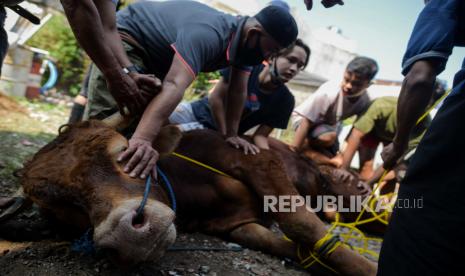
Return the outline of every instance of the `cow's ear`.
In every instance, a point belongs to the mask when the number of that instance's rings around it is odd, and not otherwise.
[[[175,150],[179,143],[182,137],[182,133],[179,128],[173,125],[169,125],[162,128],[159,134],[155,140],[152,146],[160,153],[160,159],[171,153]]]

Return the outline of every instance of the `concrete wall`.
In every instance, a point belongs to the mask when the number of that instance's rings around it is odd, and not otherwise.
[[[33,52],[23,47],[19,46],[9,50],[4,62],[2,69],[2,75],[0,81],[0,91],[13,96],[25,96],[26,89],[30,81],[29,78],[30,74],[29,73],[31,69],[33,57]]]

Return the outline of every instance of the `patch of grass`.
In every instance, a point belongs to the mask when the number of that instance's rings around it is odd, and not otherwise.
[[[17,170],[22,168],[25,162],[42,147],[55,137],[59,126],[67,121],[68,113],[67,107],[53,105],[53,104],[37,102],[31,102],[23,98],[12,98],[27,110],[27,114],[8,110],[0,110],[0,115],[2,118],[0,122],[0,195],[8,195],[13,193],[19,186],[18,179],[12,175]]]

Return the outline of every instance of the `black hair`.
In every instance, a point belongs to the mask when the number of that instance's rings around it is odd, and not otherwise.
[[[310,47],[304,42],[303,41],[302,39],[298,38],[293,44],[286,48],[281,50],[277,55],[279,58],[279,56],[283,56],[289,54],[294,48],[295,47],[301,47],[306,53],[306,57],[304,65],[304,68],[306,68],[309,62],[309,60],[311,53]]]
[[[353,73],[362,77],[370,81],[374,78],[378,71],[379,70],[377,62],[373,59],[367,57],[359,56],[360,57],[356,57],[346,66],[346,71]]]

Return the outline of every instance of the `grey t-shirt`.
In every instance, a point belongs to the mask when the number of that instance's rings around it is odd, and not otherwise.
[[[132,36],[145,50],[150,59],[155,74],[163,79],[170,68],[174,54],[178,54],[190,72],[195,76],[200,72],[208,72],[220,69],[232,64],[238,48],[241,28],[246,19],[223,13],[198,2],[190,1],[177,1],[157,2],[148,1],[132,4],[117,14],[118,28]]]

